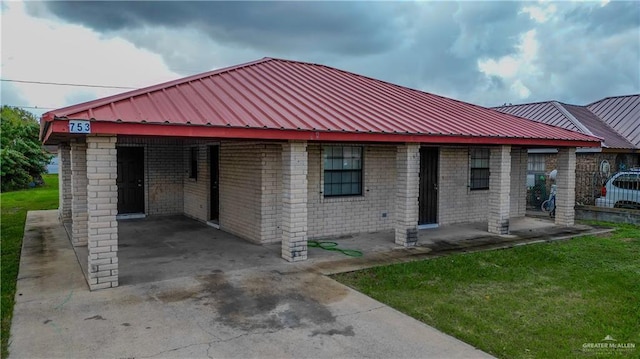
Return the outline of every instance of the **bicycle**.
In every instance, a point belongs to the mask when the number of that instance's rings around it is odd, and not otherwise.
[[[555,216],[556,204],[556,185],[554,184],[555,185],[551,185],[551,189],[550,194],[548,199],[544,201],[541,205],[541,210],[544,212],[549,212],[549,216],[552,218],[556,217]]]

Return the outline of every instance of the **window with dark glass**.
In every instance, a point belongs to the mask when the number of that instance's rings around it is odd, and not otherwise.
[[[324,168],[324,197],[362,195],[362,147],[352,146],[324,146],[323,150]]]
[[[489,159],[490,153],[489,149],[483,148],[475,148],[470,150],[470,190],[484,190],[489,189]]]
[[[197,179],[198,169],[198,148],[196,147],[191,147],[190,150],[190,165],[189,178]]]

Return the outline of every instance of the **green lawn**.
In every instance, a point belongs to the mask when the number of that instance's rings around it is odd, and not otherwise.
[[[512,249],[457,255],[336,275],[334,278],[427,324],[431,325],[499,358],[536,358],[627,357],[640,358],[640,227],[628,225],[614,225],[617,229],[615,233],[601,237],[589,236],[565,241],[517,247]],[[634,343],[636,348],[626,352],[611,352],[599,353],[583,351],[583,343],[600,343],[609,334],[620,343]]]
[[[1,252],[1,309],[2,313],[1,324],[1,351],[2,357],[6,358],[8,354],[9,335],[13,310],[17,276],[19,268],[20,255],[27,211],[31,210],[54,209],[58,207],[58,175],[44,175],[45,186],[33,189],[4,193],[0,194],[1,212],[1,240],[0,244]]]

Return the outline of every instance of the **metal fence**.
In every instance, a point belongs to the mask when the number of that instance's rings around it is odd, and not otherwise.
[[[634,168],[628,170],[620,171],[607,176],[599,172],[593,174],[592,186],[591,191],[593,203],[584,203],[601,207],[635,209],[640,210],[640,168]]]
[[[626,170],[617,172],[612,174],[600,171],[594,172],[586,172],[576,173],[576,203],[580,205],[593,205],[602,207],[640,209],[640,168]],[[548,199],[550,193],[551,185],[555,183],[546,174],[538,174],[535,178],[535,183],[527,188],[527,207],[531,209],[539,209],[544,201]]]

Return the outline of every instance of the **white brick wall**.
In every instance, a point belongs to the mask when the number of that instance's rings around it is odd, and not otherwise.
[[[394,224],[395,198],[395,177],[396,146],[379,146],[365,145],[363,152],[363,196],[325,198],[322,193],[324,177],[321,144],[308,144],[308,212],[309,238],[318,238],[345,235],[362,232],[369,232],[392,229]]]
[[[490,190],[488,204],[488,232],[498,234],[508,234],[509,230],[511,194],[511,165],[512,161],[511,156],[511,147],[507,145],[494,147],[490,148],[490,177],[489,182]]]
[[[74,246],[82,246],[87,245],[87,184],[88,186],[87,173],[86,151],[87,145],[84,143],[74,143],[71,144],[71,189],[73,194],[71,206],[72,212],[72,242]]]
[[[290,262],[306,260],[308,252],[307,244],[308,234],[307,219],[308,221],[307,201],[308,179],[307,181],[308,167],[308,155],[306,150],[307,142],[290,142],[282,145],[282,244],[281,249],[282,257]]]
[[[556,179],[557,188],[556,203],[555,223],[559,225],[568,226],[573,226],[575,219],[575,193],[576,183],[575,179],[576,175],[576,148],[559,148],[557,158],[557,165],[558,173]]]
[[[261,200],[262,152],[266,146],[248,142],[236,142],[226,141],[221,143],[220,152],[220,172],[219,176],[220,192],[220,227],[224,230],[256,243],[260,242]]]
[[[414,245],[417,241],[418,207],[419,183],[420,157],[418,144],[407,144],[397,146],[396,159],[396,174],[395,217],[395,243],[401,245],[407,246]]]
[[[511,218],[520,217],[525,216],[526,208],[526,197],[527,189],[526,185],[527,167],[527,150],[519,148],[511,148],[511,193],[510,214]]]
[[[183,183],[184,187],[183,200],[183,210],[185,215],[206,222],[209,218],[209,209],[210,181],[209,183],[210,171],[208,157],[208,148],[205,141],[201,141],[185,140],[183,147]],[[193,146],[198,148],[198,169],[197,178],[189,178],[190,166],[190,150]]]
[[[115,136],[87,136],[86,167],[88,181],[87,190],[88,236],[88,278],[90,289],[94,290],[118,286],[118,223],[116,219],[118,196],[116,181],[117,177],[117,151],[115,146],[117,140]]]
[[[260,212],[261,224],[258,236],[262,243],[272,243],[281,241],[282,235],[282,229],[280,225],[282,213],[282,146],[279,144],[266,144],[261,146],[260,152],[261,164],[261,196],[260,201],[261,205]]]
[[[58,148],[59,168],[58,174],[59,180],[59,219],[64,222],[71,221],[72,215],[72,200],[71,177],[71,152],[70,145],[65,143],[61,143]]]
[[[488,220],[487,204],[489,197],[489,190],[479,190],[473,191],[469,190],[469,149],[466,147],[442,147],[440,151],[439,166],[438,221],[439,225],[448,225],[457,223],[472,222],[481,222]]]
[[[166,138],[152,138],[118,137],[118,147],[144,147],[144,163],[145,169],[144,173],[145,193],[145,214],[150,215],[165,215],[182,214],[184,210],[183,188],[184,174],[182,140]]]

